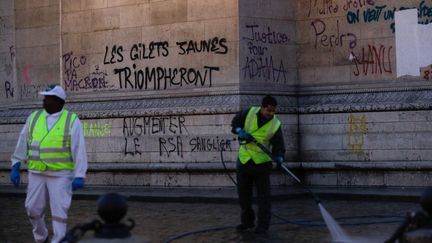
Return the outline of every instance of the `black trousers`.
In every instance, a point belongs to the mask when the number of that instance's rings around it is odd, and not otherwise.
[[[255,214],[252,208],[253,189],[255,185],[256,190],[258,207],[257,227],[267,230],[269,227],[271,216],[270,186],[270,175],[272,168],[271,162],[268,162],[257,165],[251,159],[245,164],[241,164],[238,160],[237,167],[237,186],[239,199],[241,210],[241,224],[251,225],[254,224],[255,218]]]

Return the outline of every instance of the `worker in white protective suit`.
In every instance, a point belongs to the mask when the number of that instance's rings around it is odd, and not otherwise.
[[[22,162],[27,162],[28,170],[28,184],[25,205],[28,216],[33,227],[33,234],[35,242],[48,242],[49,238],[48,230],[45,223],[45,213],[46,200],[49,199],[51,211],[53,231],[52,242],[60,242],[67,232],[67,217],[72,198],[72,191],[84,187],[84,180],[88,165],[84,138],[81,123],[76,114],[63,108],[67,94],[60,85],[52,85],[45,91],[39,93],[44,96],[43,103],[44,110],[37,110],[29,116],[20,134],[15,151],[11,158],[12,164],[11,181],[17,188],[20,183],[20,167]]]

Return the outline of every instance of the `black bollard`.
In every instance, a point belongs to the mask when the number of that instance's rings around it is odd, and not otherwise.
[[[132,236],[130,231],[134,228],[135,224],[134,220],[128,218],[129,224],[127,225],[120,222],[126,214],[128,209],[127,198],[116,193],[109,193],[100,197],[97,202],[98,207],[97,211],[99,216],[104,222],[96,219],[89,223],[79,224],[74,227],[69,231],[61,242],[64,243],[73,243],[77,242],[86,243],[99,243],[116,242],[129,243],[143,243],[149,241],[137,236]],[[94,231],[94,237],[84,237],[85,233],[89,231]]]
[[[95,230],[95,238],[112,239],[118,239],[127,238],[131,236],[130,231],[135,225],[134,221],[131,219],[127,220],[132,224],[126,225],[120,222],[122,218],[126,215],[128,207],[126,198],[116,193],[108,193],[99,198],[98,203],[98,213],[100,217],[104,220],[105,224],[101,224],[99,228]]]
[[[427,212],[429,216],[432,216],[432,187],[428,187],[422,194],[420,199],[420,203],[423,209]]]

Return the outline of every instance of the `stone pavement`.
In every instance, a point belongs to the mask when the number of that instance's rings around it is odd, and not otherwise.
[[[217,187],[213,188],[189,187],[170,187],[172,188],[162,187],[124,186],[89,186],[74,193],[74,199],[95,199],[106,193],[112,192],[116,192],[128,197],[129,201],[168,202],[196,202],[223,203],[237,202],[237,195],[235,187]],[[322,186],[318,187],[310,187],[311,191],[322,199],[338,199],[349,200],[353,199],[360,200],[380,200],[393,201],[418,202],[421,195],[425,188],[423,187],[326,187]],[[287,186],[285,187],[276,187],[272,188],[272,196],[273,200],[280,200],[298,198],[310,197],[310,193],[306,190],[298,186]],[[25,185],[21,185],[20,188],[15,188],[11,185],[0,185],[0,197],[6,197],[10,196],[21,197],[25,196]]]
[[[68,228],[84,223],[88,223],[97,218],[97,204],[95,199],[108,192],[117,192],[129,197],[127,218],[134,218],[136,225],[132,232],[133,236],[141,237],[152,242],[173,242],[177,243],[202,242],[227,242],[244,243],[271,242],[280,243],[285,242],[324,243],[331,242],[332,238],[323,220],[319,209],[305,189],[295,187],[278,187],[273,190],[272,212],[274,215],[268,237],[262,239],[254,235],[253,232],[239,233],[234,230],[239,220],[239,210],[235,188],[179,188],[129,187],[92,187],[76,191],[68,219]],[[393,234],[403,219],[407,212],[417,211],[421,208],[417,200],[425,188],[344,187],[314,187],[310,188],[322,199],[322,205],[353,239],[359,237],[368,239],[361,242],[382,242]],[[8,219],[0,222],[0,241],[8,243],[26,243],[32,241],[31,228],[24,207],[25,186],[16,189],[9,185],[1,185],[0,190],[0,219]],[[51,221],[50,214],[47,208],[47,222]],[[223,230],[206,230],[206,229],[223,228]],[[180,236],[182,237],[174,241],[169,240]],[[86,236],[93,236],[90,231]]]

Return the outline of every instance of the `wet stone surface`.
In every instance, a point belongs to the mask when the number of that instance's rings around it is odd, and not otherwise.
[[[272,217],[272,225],[266,236],[259,236],[250,231],[242,233],[236,232],[235,227],[239,222],[239,208],[237,204],[185,203],[140,202],[136,201],[128,202],[129,209],[125,219],[130,218],[135,219],[136,225],[132,232],[133,236],[152,242],[273,242],[331,242],[332,238],[321,216],[320,210],[313,200],[307,199],[293,199],[273,202],[273,211],[276,216]],[[420,205],[415,203],[375,201],[361,201],[323,200],[322,204],[329,213],[339,223],[349,236],[363,242],[382,242],[393,233],[408,211],[420,211]],[[9,243],[32,242],[31,226],[25,213],[24,204],[24,197],[10,198],[0,197],[0,242]],[[69,215],[68,230],[78,224],[90,222],[98,217],[96,200],[73,200]],[[171,238],[185,234],[211,228],[215,228],[220,230],[192,234],[170,241]],[[49,227],[51,223],[50,214],[48,209],[46,215]],[[88,238],[93,236],[93,232],[88,232],[84,235]]]

